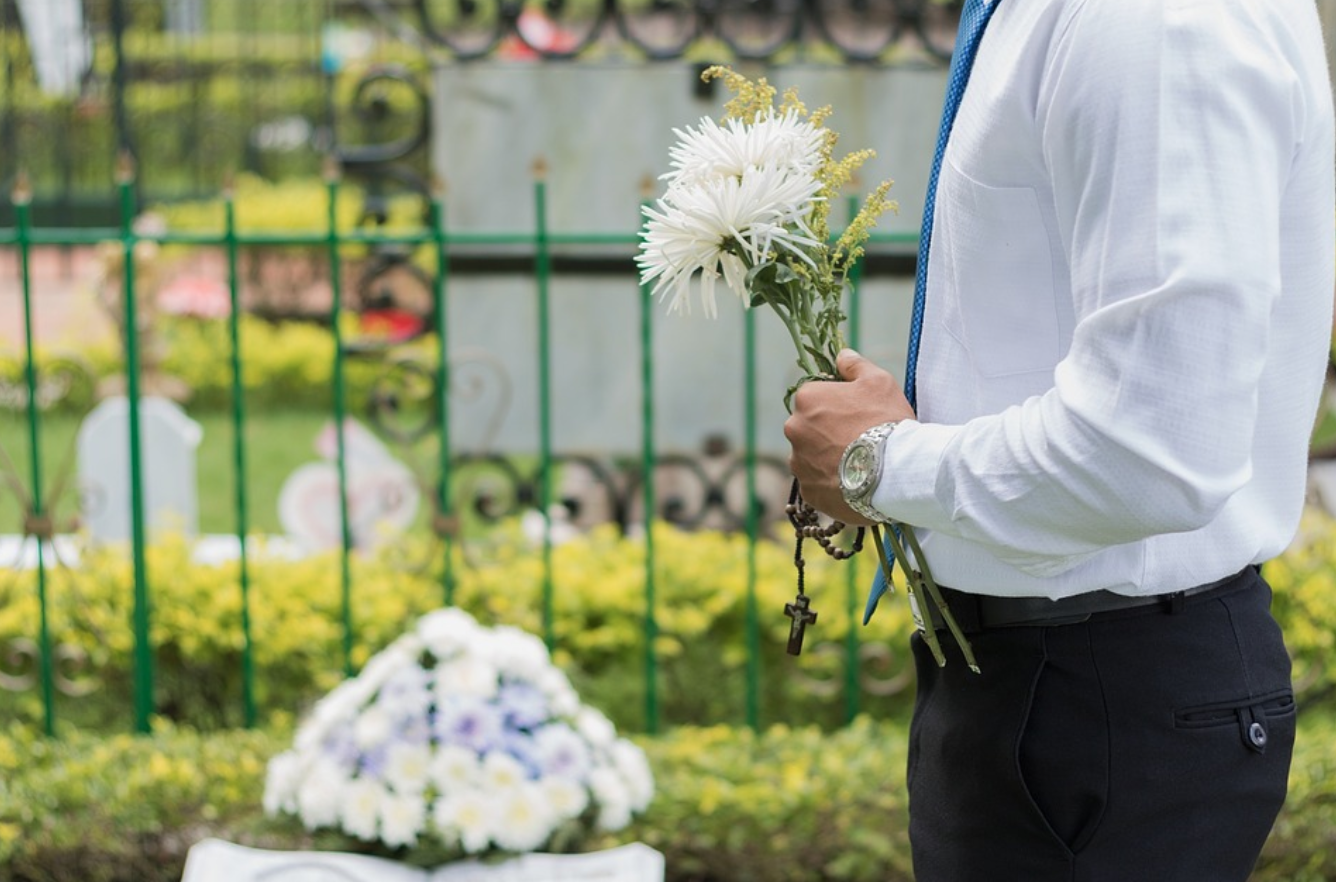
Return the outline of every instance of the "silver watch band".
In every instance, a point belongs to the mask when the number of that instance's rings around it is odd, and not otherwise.
[[[868,446],[876,451],[875,461],[879,472],[882,461],[885,443],[898,425],[898,421],[892,421],[871,427],[862,433],[849,447],[859,444]],[[884,523],[890,520],[870,504],[877,483],[874,479],[862,495],[853,495],[845,488],[842,494],[847,505],[855,512],[866,519],[878,523]]]

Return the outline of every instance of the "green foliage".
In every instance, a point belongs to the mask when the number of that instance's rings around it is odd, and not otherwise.
[[[709,533],[689,534],[662,525],[656,528],[657,689],[665,723],[742,722],[748,687],[748,550],[745,537]],[[555,655],[587,702],[602,709],[623,729],[641,729],[645,719],[645,545],[606,526],[553,550]],[[156,705],[168,717],[206,728],[239,724],[242,704],[241,597],[237,567],[192,564],[188,546],[178,539],[150,547],[147,568],[153,607],[151,636],[157,660]],[[249,594],[257,699],[265,717],[301,709],[341,679],[343,626],[339,561],[332,553],[294,562],[258,551],[252,561]],[[815,641],[843,642],[848,631],[850,588],[860,594],[871,576],[871,557],[865,554],[856,573],[834,562],[812,562],[807,587],[822,615],[803,656],[795,660],[784,653],[789,622],[781,612],[794,593],[791,551],[763,542],[755,553],[760,683],[759,710],[762,721],[795,720],[838,726],[845,718],[843,647],[820,652]],[[84,726],[128,728],[133,683],[132,572],[129,558],[118,549],[89,550],[78,569],[59,569],[48,574],[47,614],[52,642],[88,657],[85,670],[65,672],[93,689],[87,697],[59,699],[56,715]],[[357,667],[443,599],[443,548],[407,540],[376,556],[352,558],[353,663]],[[455,553],[456,603],[486,624],[505,623],[542,633],[543,559],[517,529],[501,529]],[[34,572],[0,571],[0,646],[18,637],[36,641],[39,610]],[[870,627],[857,630],[861,640],[902,646],[911,627],[903,600],[889,598]],[[42,716],[36,689],[0,706],[0,718],[35,724]],[[904,696],[865,702],[881,716],[904,708]],[[799,688],[797,677],[826,682],[825,688]]]
[[[248,315],[241,316],[242,380],[247,407],[254,410],[329,410],[332,403],[334,338],[328,327],[297,321],[274,323]],[[190,387],[187,405],[192,412],[222,410],[232,406],[231,342],[226,321],[167,318],[160,322],[162,357],[157,367],[162,373],[182,380]],[[35,359],[38,378],[79,375],[71,390],[49,409],[62,413],[84,414],[95,405],[97,382],[123,373],[124,359],[113,343],[84,345],[77,361],[54,349],[38,348]],[[345,359],[345,402],[351,415],[366,411],[374,383],[385,372],[382,362],[372,356]],[[0,355],[0,384],[15,390],[23,389],[24,364],[20,353]],[[396,356],[420,357],[429,365],[435,365],[435,336],[429,335],[395,349]],[[0,401],[0,409],[21,412],[26,405],[26,392],[16,392]]]
[[[1293,675],[1299,699],[1309,705],[1329,704],[1336,693],[1336,666],[1328,664],[1336,647],[1336,520],[1316,509],[1310,509],[1305,515],[1297,537],[1285,554],[1267,563],[1262,572],[1274,589],[1273,612],[1283,627],[1287,645],[1294,660]]]
[[[45,739],[27,727],[12,726],[0,733],[0,879],[30,882],[116,882],[134,880],[179,880],[188,846],[213,830],[226,830],[240,838],[277,844],[282,841],[266,833],[259,809],[267,760],[285,746],[285,738],[272,733],[235,731],[210,736],[160,723],[150,736],[100,736],[67,729],[55,740]]]
[[[277,234],[324,233],[329,229],[329,187],[322,179],[309,177],[270,182],[256,175],[237,175],[234,187],[234,205],[236,229],[241,234],[273,233]],[[224,204],[221,198],[156,206],[173,233],[209,233],[221,235],[224,230]],[[420,230],[424,207],[418,197],[399,196],[389,200],[386,232],[412,232]],[[340,184],[335,214],[336,229],[345,236],[356,228],[364,210],[365,192],[352,184]]]
[[[850,562],[810,561],[807,587],[821,616],[801,657],[784,654],[788,625],[782,606],[792,599],[794,576],[789,549],[764,541],[755,550],[755,606],[749,594],[749,552],[745,536],[685,532],[660,524],[655,531],[656,691],[664,724],[742,723],[753,697],[762,723],[789,721],[837,727],[847,718],[846,638],[874,564],[867,553]],[[645,543],[606,526],[553,549],[554,654],[588,702],[606,711],[622,729],[641,730],[646,722]],[[168,717],[206,728],[238,724],[242,705],[241,596],[237,566],[192,564],[187,544],[176,539],[149,548],[148,575],[153,604],[152,639],[157,658],[156,705]],[[343,612],[339,561],[333,553],[295,561],[257,551],[252,560],[249,595],[257,697],[264,718],[300,710],[343,677]],[[128,728],[133,679],[132,572],[128,557],[117,549],[89,550],[80,568],[51,571],[46,592],[51,641],[88,657],[85,668],[62,662],[61,672],[92,688],[89,696],[58,699],[57,716],[85,726]],[[1302,541],[1265,571],[1276,587],[1275,609],[1292,651],[1300,700],[1309,709],[1329,705],[1336,675],[1327,665],[1336,628],[1336,527],[1324,517],[1308,522]],[[353,664],[357,667],[443,598],[444,547],[417,538],[352,561]],[[542,633],[544,559],[512,523],[454,549],[455,601],[486,624],[511,624]],[[34,572],[0,571],[0,646],[20,638],[36,641],[39,612]],[[888,598],[867,628],[855,624],[855,639],[891,652],[891,670],[874,672],[889,679],[911,667],[903,650],[911,625],[902,596]],[[35,689],[0,707],[0,718],[35,724],[42,716]],[[887,697],[860,695],[862,709],[880,718],[903,712],[912,688]],[[749,624],[755,615],[757,691],[749,683]],[[866,660],[857,673],[874,674]]]
[[[1300,714],[1298,738],[1291,768],[1287,801],[1253,875],[1252,882],[1327,882],[1336,878],[1336,718],[1328,708],[1317,712]]]
[[[247,408],[285,410],[297,408],[328,411],[332,405],[334,338],[328,327],[300,322],[271,323],[247,315],[241,318],[242,382]],[[183,319],[163,322],[162,336],[166,347],[160,370],[184,381],[190,389],[189,407],[195,411],[228,408],[232,400],[231,345],[226,322]],[[371,389],[384,367],[374,359],[352,358],[345,360],[345,403],[352,415],[365,411]],[[433,341],[424,339],[412,351],[425,355]]]
[[[912,879],[908,849],[907,800],[903,783],[908,738],[904,723],[861,720],[835,733],[779,725],[761,733],[723,727],[680,730],[646,745],[659,789],[646,817],[631,828],[633,836],[666,853],[670,878],[718,880],[733,882],[808,882],[812,880],[874,880],[902,882]]]
[[[638,839],[665,853],[669,882],[908,882],[912,879],[907,840],[907,811],[903,780],[907,734],[904,720],[874,722],[863,719],[837,733],[777,726],[759,733],[727,727],[679,728],[659,738],[640,738],[656,774],[657,794],[646,815],[629,829],[592,845],[599,848]],[[262,848],[358,850],[357,842],[332,834],[314,836],[289,820],[264,817],[260,806],[266,762],[290,743],[291,728],[202,733],[160,722],[149,736],[101,736],[69,728],[51,741],[20,725],[0,731],[0,878],[17,882],[173,882],[180,879],[186,853],[192,844],[211,836]],[[1302,715],[1287,802],[1251,882],[1322,882],[1336,878],[1336,719],[1320,715]]]

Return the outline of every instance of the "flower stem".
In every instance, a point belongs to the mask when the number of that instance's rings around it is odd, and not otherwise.
[[[808,377],[815,377],[822,376],[821,372],[817,369],[803,343],[801,332],[794,317],[783,309],[778,303],[767,300],[769,304],[780,317],[794,343],[800,366]]]
[[[920,630],[933,656],[939,667],[944,667],[947,662],[939,641],[929,605],[932,601],[922,589],[921,576],[909,563],[908,558],[897,534],[897,529],[909,529],[912,533],[912,528],[896,523],[885,533],[892,546],[893,552],[900,563],[905,574],[908,593],[912,604],[919,605],[918,616],[922,623]]]
[[[916,559],[921,564],[921,573],[924,586],[956,641],[970,669],[976,674],[981,672],[973,654],[972,647],[959,625],[935,582],[914,532],[907,524],[902,527],[905,537]]]

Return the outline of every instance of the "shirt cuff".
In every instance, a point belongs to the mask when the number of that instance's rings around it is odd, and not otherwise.
[[[923,424],[913,420],[900,421],[887,440],[884,450],[880,478],[871,500],[872,506],[891,519],[925,529],[950,531],[951,512],[938,497],[936,488],[940,463],[948,447],[960,431],[960,427],[936,424]]]

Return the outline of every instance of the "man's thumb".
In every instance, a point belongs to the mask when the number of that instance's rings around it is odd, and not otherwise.
[[[874,365],[854,350],[846,347],[837,356],[836,366],[841,377],[846,381],[856,380]]]

